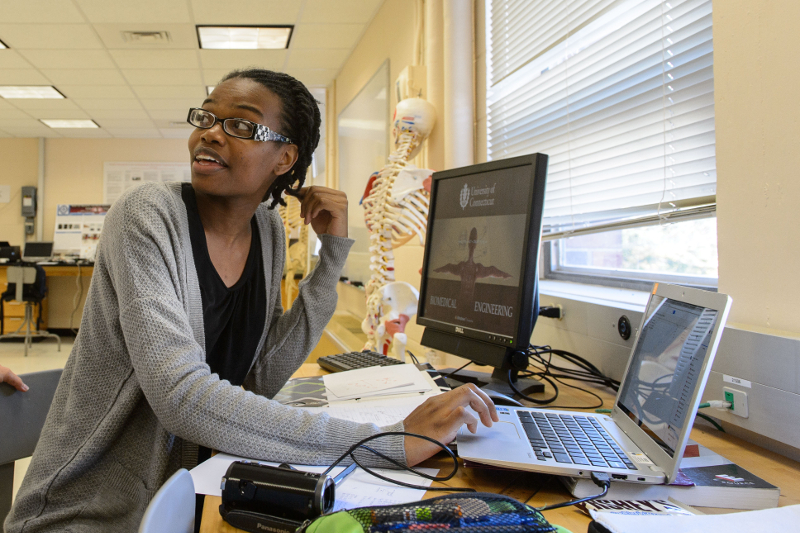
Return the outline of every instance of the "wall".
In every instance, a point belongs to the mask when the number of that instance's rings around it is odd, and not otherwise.
[[[37,186],[38,176],[38,139],[24,139],[2,138],[0,142],[0,160],[4,166],[0,177],[0,185],[10,185],[10,201],[6,203],[0,203],[0,240],[8,241],[13,245],[22,246],[24,241],[24,218],[20,215],[21,203],[21,186]],[[35,241],[35,235],[30,239]]]
[[[46,139],[45,144],[45,194],[43,234],[45,240],[52,240],[54,232],[55,214],[57,204],[70,204],[103,203],[103,162],[147,161],[152,162],[189,162],[187,141],[182,139],[64,139]]]
[[[796,67],[800,45],[795,23],[800,17],[800,4],[794,0],[728,0],[714,3],[713,19],[717,170],[719,273],[719,289],[731,295],[734,302],[729,324],[763,332],[800,334],[800,278],[796,272],[800,261],[800,248],[797,244],[800,222],[800,178],[800,106],[797,101],[800,73]]]

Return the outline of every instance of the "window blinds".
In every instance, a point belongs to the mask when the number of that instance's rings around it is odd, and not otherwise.
[[[714,203],[716,187],[711,0],[492,0],[487,7],[488,57],[487,73],[488,159],[500,159],[539,151],[550,156],[544,222],[553,231],[579,228],[637,216],[650,217],[683,208]]]

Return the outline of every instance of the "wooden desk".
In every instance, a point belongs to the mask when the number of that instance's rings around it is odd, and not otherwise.
[[[54,328],[70,328],[69,319],[72,315],[76,290],[75,285],[71,280],[62,279],[67,277],[76,278],[80,275],[84,282],[79,306],[75,313],[73,327],[78,326],[82,312],[82,306],[93,271],[93,265],[43,265],[48,281],[48,296],[43,300],[42,319],[41,329]],[[4,331],[0,333],[6,333],[14,331],[21,323],[24,313],[24,305],[16,302],[5,302],[4,309]],[[0,264],[0,292],[4,292],[7,286],[6,275],[8,264]]]
[[[800,463],[794,461],[712,428],[697,424],[691,434],[691,438],[782,489],[778,506],[800,504]],[[471,487],[480,491],[503,494],[535,507],[566,501],[572,498],[555,476],[523,472],[494,471],[486,469],[467,469],[460,467],[456,477],[444,483],[437,483],[436,486]],[[241,531],[224,522],[219,513],[220,497],[206,496],[200,533],[232,533]],[[560,525],[575,533],[585,533],[590,519],[573,506],[546,512],[545,516],[551,523]],[[577,406],[587,401],[587,395],[563,388],[558,404]],[[439,468],[444,472],[451,468],[451,463],[443,458],[432,458],[420,466]],[[302,366],[294,376],[302,377],[324,374],[318,366],[306,364]],[[592,389],[601,396],[609,407],[614,398],[608,390]],[[736,512],[728,509],[700,508],[705,514]],[[427,492],[425,498],[434,497],[443,493]]]

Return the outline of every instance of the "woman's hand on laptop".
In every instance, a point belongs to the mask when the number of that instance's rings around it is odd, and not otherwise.
[[[4,382],[12,386],[18,390],[24,392],[28,390],[28,386],[24,384],[21,378],[20,378],[13,372],[8,368],[0,365],[0,383]]]
[[[480,422],[489,427],[499,420],[494,403],[485,393],[472,384],[466,384],[452,391],[432,397],[413,411],[404,421],[405,431],[430,437],[445,445],[453,441],[462,425],[466,424],[470,432],[476,433],[479,421],[467,407],[471,408],[480,418]],[[432,456],[440,450],[438,446],[422,439],[406,436],[405,441],[406,460],[408,465],[412,466]]]

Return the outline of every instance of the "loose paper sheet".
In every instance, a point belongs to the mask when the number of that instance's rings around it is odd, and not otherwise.
[[[423,374],[413,365],[394,365],[387,367],[378,366],[325,375],[323,379],[327,389],[329,401],[353,399],[390,394],[396,394],[414,392],[424,392],[430,390],[431,386]]]
[[[346,478],[335,490],[336,499],[334,511],[367,506],[397,504],[418,501],[424,496],[425,490],[406,488],[383,481],[358,468]],[[191,470],[196,493],[217,496],[221,496],[221,480],[231,463],[238,460],[254,461],[252,460],[221,453],[212,457]],[[428,487],[432,482],[424,478],[395,470],[375,469],[379,474],[405,482]],[[326,466],[314,466],[292,465],[299,470],[321,473],[326,470]],[[428,468],[417,468],[428,475],[436,475],[439,470]],[[332,478],[345,467],[337,467],[331,472]],[[258,463],[274,466],[279,464],[262,461]]]

